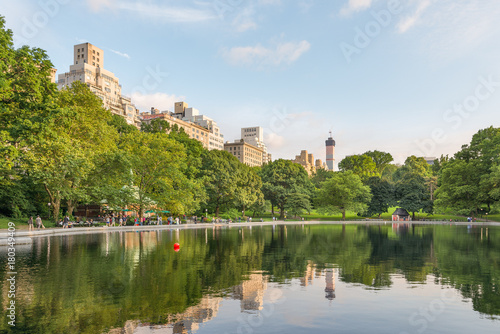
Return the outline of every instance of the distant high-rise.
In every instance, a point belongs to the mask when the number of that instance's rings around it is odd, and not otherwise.
[[[331,130],[330,133],[330,137],[325,141],[326,147],[326,158],[327,170],[332,171],[334,170],[334,158],[335,144],[335,140],[333,140]]]

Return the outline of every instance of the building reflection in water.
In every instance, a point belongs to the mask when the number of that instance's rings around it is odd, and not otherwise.
[[[233,287],[233,291],[232,295],[233,299],[240,300],[241,312],[251,311],[255,311],[262,310],[264,293],[267,288],[267,284],[268,278],[260,273],[253,273],[249,275],[248,281],[247,279],[241,284],[237,286]]]
[[[333,268],[329,268],[325,270],[325,281],[326,285],[325,290],[325,298],[331,301],[335,298],[335,274]]]

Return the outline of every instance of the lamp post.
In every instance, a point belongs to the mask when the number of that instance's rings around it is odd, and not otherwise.
[[[50,221],[51,209],[51,204],[49,201],[48,205],[49,213],[49,219]]]
[[[486,221],[488,221],[487,216],[488,218],[488,212],[485,213],[486,217]]]
[[[205,209],[206,213],[206,219],[208,216],[208,212],[207,214],[208,210],[209,209]]]

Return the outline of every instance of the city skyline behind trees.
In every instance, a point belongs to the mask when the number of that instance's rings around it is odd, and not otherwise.
[[[12,40],[12,32],[4,28],[5,20],[0,16],[0,67],[0,214],[15,217],[26,217],[37,214],[50,215],[56,220],[63,214],[71,215],[78,205],[97,204],[120,209],[128,206],[138,211],[140,217],[150,209],[169,211],[175,215],[232,213],[246,215],[246,211],[261,212],[278,209],[280,218],[285,218],[286,212],[299,216],[312,210],[341,211],[344,219],[346,210],[366,216],[380,215],[395,205],[413,213],[454,212],[459,214],[477,216],[481,212],[499,212],[500,190],[500,129],[492,127],[478,131],[471,141],[452,157],[440,157],[431,167],[422,157],[410,156],[402,166],[394,165],[391,153],[374,150],[340,160],[338,172],[319,170],[311,176],[299,165],[289,160],[279,159],[257,168],[251,168],[241,163],[228,152],[204,149],[200,143],[167,122],[153,122],[139,130],[102,107],[102,101],[91,92],[87,86],[77,82],[60,92],[48,77],[53,66],[44,50],[24,46],[15,50]]]

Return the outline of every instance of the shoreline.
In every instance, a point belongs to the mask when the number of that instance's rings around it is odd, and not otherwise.
[[[358,221],[285,221],[263,222],[247,222],[224,224],[226,223],[202,223],[196,224],[192,223],[179,225],[161,225],[106,227],[77,227],[68,229],[56,228],[48,228],[40,230],[30,231],[15,231],[14,238],[30,239],[34,237],[59,236],[102,233],[113,232],[135,232],[173,230],[196,229],[223,227],[231,228],[236,227],[254,227],[269,226],[324,225],[353,225],[357,224],[372,225],[402,224],[425,225],[446,225],[465,226],[469,225],[476,226],[500,226],[500,222],[477,222],[473,223],[467,222],[420,221],[413,222],[373,221],[360,220]],[[4,245],[3,241],[9,237],[7,228],[0,230],[0,245]]]

